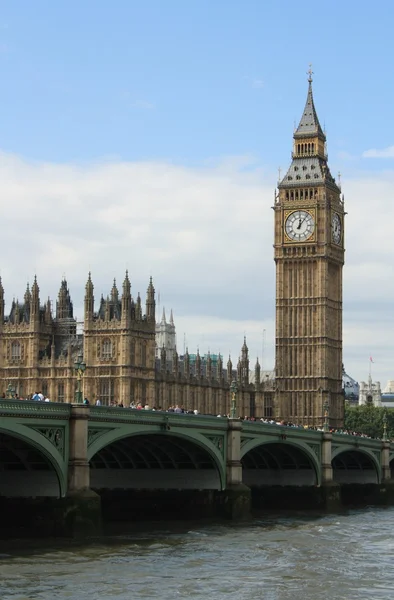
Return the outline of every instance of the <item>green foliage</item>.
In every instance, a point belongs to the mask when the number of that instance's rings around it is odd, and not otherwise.
[[[371,405],[351,406],[345,403],[344,429],[348,429],[356,432],[363,433],[374,438],[383,438],[383,424],[384,414],[386,414],[387,420],[387,435],[389,439],[394,439],[394,410]]]

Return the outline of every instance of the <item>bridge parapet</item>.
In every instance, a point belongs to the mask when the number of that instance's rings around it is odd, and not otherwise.
[[[37,401],[11,400],[6,400],[0,399],[0,414],[3,416],[20,416],[50,418],[69,418],[71,411],[71,405],[66,403],[42,402]]]

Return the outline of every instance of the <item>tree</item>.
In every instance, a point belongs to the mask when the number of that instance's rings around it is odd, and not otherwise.
[[[358,433],[363,433],[373,438],[383,438],[383,423],[384,415],[386,412],[387,420],[387,435],[389,439],[394,439],[394,410],[374,406],[369,404],[356,406],[351,406],[345,403],[345,407],[344,428]]]

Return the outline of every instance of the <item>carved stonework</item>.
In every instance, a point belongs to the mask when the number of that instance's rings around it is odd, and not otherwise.
[[[96,429],[92,428],[89,428],[88,433],[88,447],[100,437],[105,434],[112,430],[113,429],[107,428],[100,428]]]
[[[319,444],[308,444],[308,445],[311,449],[318,459],[320,462],[321,454],[321,449]]]
[[[63,427],[34,428],[33,429],[38,432],[50,441],[53,445],[58,451],[64,459],[64,453],[65,447],[64,445],[65,431]]]
[[[208,435],[204,437],[206,437],[220,452],[223,457],[224,454],[224,437],[220,435],[214,436],[208,436]]]

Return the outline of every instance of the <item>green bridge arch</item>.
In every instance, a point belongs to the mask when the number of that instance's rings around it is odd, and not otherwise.
[[[88,451],[87,455],[89,463],[102,450],[121,440],[131,439],[129,438],[164,436],[170,439],[173,438],[186,441],[206,452],[212,460],[218,474],[221,492],[226,489],[226,451],[226,441],[225,436],[213,436],[215,442],[199,432],[181,428],[182,427],[173,428],[169,431],[165,430],[161,424],[155,426],[149,425],[143,428],[129,424],[125,424],[119,427],[109,430],[103,427],[103,432],[101,435],[98,428],[95,432],[96,437],[88,445]],[[221,440],[220,445],[217,440]]]
[[[366,447],[361,447],[358,445],[345,444],[341,445],[333,449],[331,459],[332,465],[336,457],[337,459],[341,454],[345,454],[347,453],[354,456],[358,454],[364,456],[368,457],[375,469],[376,477],[376,482],[371,481],[370,483],[381,483],[382,479],[382,470],[381,465],[379,460],[372,450]],[[349,472],[347,471],[347,483],[364,483],[364,481],[356,481],[358,480],[350,481],[349,478]],[[335,469],[333,464],[334,479],[338,480],[338,469]],[[367,472],[367,470],[360,468],[359,470],[363,472]],[[336,473],[337,478],[335,476]]]
[[[260,447],[274,445],[277,447],[283,446],[289,448],[293,448],[303,453],[310,463],[314,474],[315,482],[311,485],[321,485],[321,467],[319,458],[310,446],[306,443],[300,440],[292,439],[262,438],[253,438],[241,446],[241,461],[250,452]]]
[[[12,438],[19,439],[27,445],[32,447],[39,452],[46,458],[53,469],[56,475],[59,488],[59,496],[62,497],[66,496],[67,490],[67,464],[56,448],[44,435],[30,427],[11,421],[9,424],[6,419],[2,419],[0,425],[0,434],[4,434]],[[64,440],[65,447],[68,446],[68,439]]]

